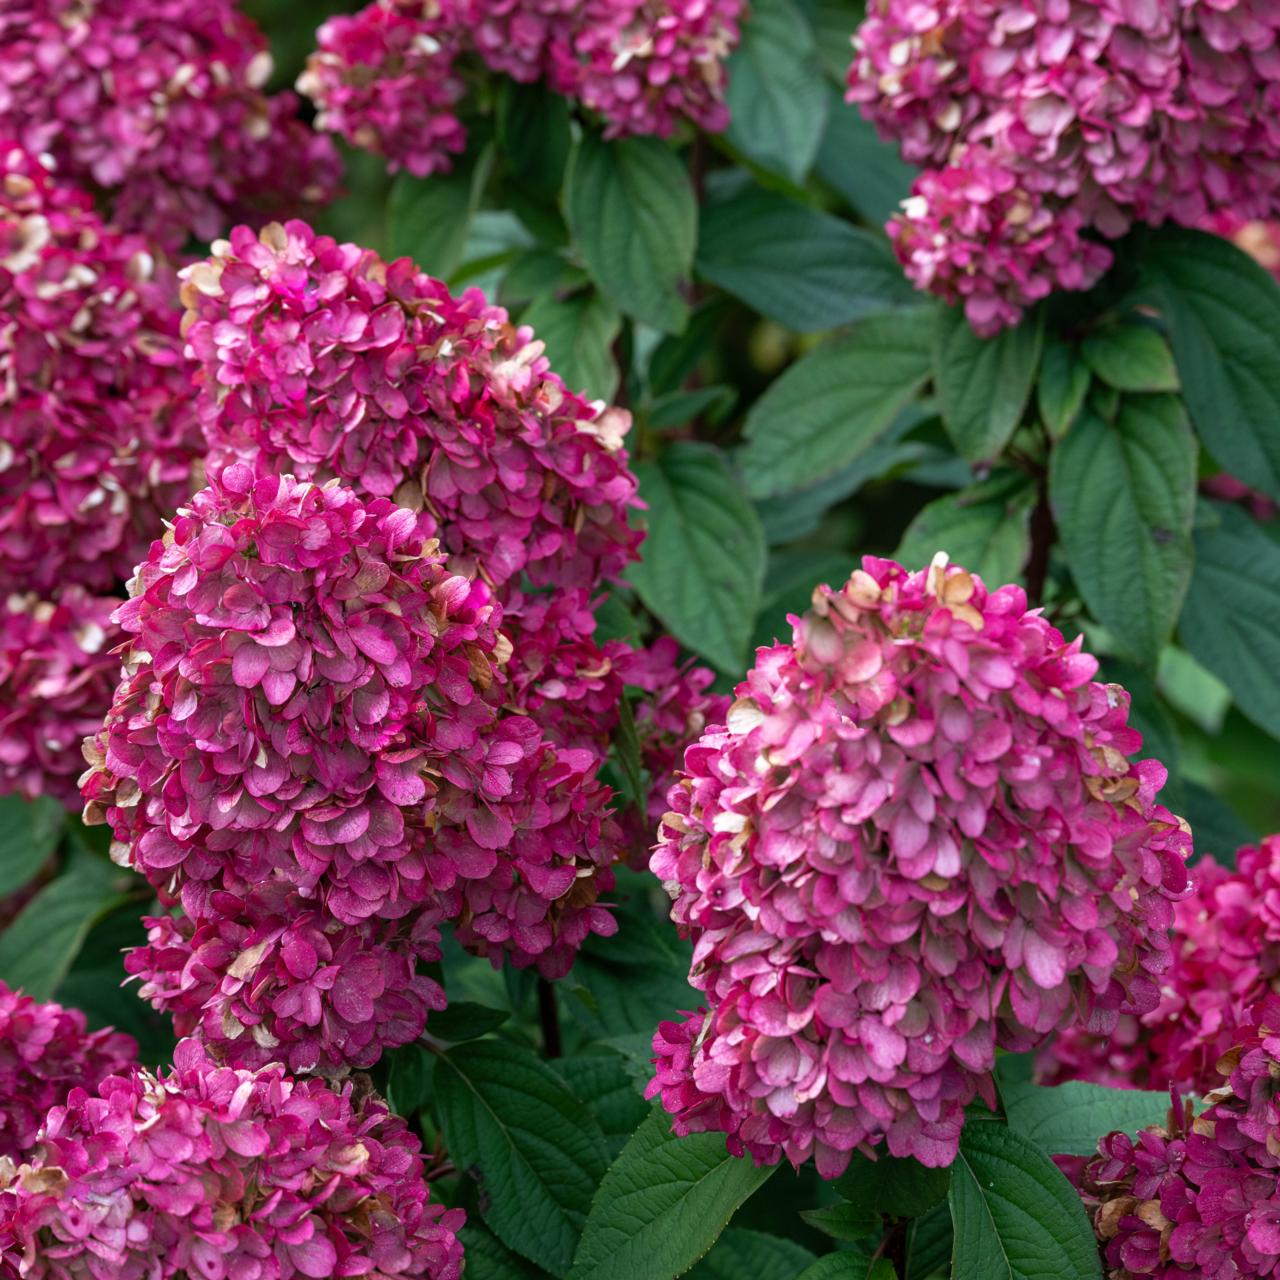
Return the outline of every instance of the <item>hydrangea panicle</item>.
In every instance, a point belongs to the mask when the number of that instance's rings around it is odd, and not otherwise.
[[[810,614],[793,620],[794,642],[761,649],[725,720],[688,749],[650,865],[674,896],[673,919],[695,942],[690,982],[706,994],[707,1010],[659,1029],[651,1095],[660,1095],[678,1131],[724,1130],[731,1150],[762,1162],[815,1160],[823,1177],[839,1175],[854,1149],[886,1140],[891,1153],[943,1166],[955,1158],[965,1105],[979,1095],[991,1100],[995,1048],[1027,1050],[1078,1021],[1104,1032],[1121,1014],[1156,1007],[1174,901],[1186,892],[1187,825],[1156,802],[1166,771],[1154,760],[1133,760],[1142,739],[1127,723],[1128,697],[1120,687],[1094,682],[1097,663],[1050,625],[1015,585],[993,590],[940,555],[927,571],[909,572],[891,561],[867,558],[842,589],[818,588]]]
[[[142,1280],[180,1280],[192,1276],[264,1280],[363,1276],[375,1280],[460,1280],[464,1211],[430,1203],[419,1140],[376,1097],[348,1082],[339,1090],[318,1079],[292,1079],[277,1064],[252,1071],[218,1066],[197,1042],[186,1039],[177,1046],[173,1071],[156,1076],[141,1067],[106,1079],[94,1088],[78,1088],[50,1111],[33,1157],[8,1176],[0,1211],[24,1280]]]
[[[1202,1093],[1218,1085],[1217,1062],[1237,1041],[1257,1003],[1280,983],[1280,836],[1238,850],[1234,872],[1207,858],[1193,867],[1193,894],[1174,906],[1172,965],[1162,979],[1160,1005],[1143,1015],[1126,1017],[1115,1033],[1103,1040],[1079,1028],[1068,1029],[1041,1053],[1041,1071],[1048,1080],[1081,1079],[1109,1086]]]
[[[985,335],[1015,321],[1023,309],[1051,289],[1088,289],[1111,262],[1111,251],[1093,238],[1115,239],[1135,221],[1198,226],[1223,211],[1239,221],[1273,218],[1280,210],[1280,140],[1270,124],[1280,93],[1274,57],[1280,10],[1246,0],[1201,5],[1159,0],[1138,4],[1109,0],[874,0],[855,37],[848,95],[922,173],[893,226],[898,253],[915,285],[964,304],[973,328]]]
[[[82,587],[68,586],[53,600],[42,600],[32,594],[8,596],[0,616],[0,789],[30,797],[48,794],[72,810],[80,809],[77,779],[82,769],[81,742],[98,731],[111,702],[121,663],[111,650],[122,637],[110,619],[119,601],[89,595]]]
[[[64,1102],[71,1088],[95,1089],[103,1078],[127,1069],[137,1059],[137,1045],[130,1036],[110,1030],[88,1032],[84,1014],[52,1002],[41,1003],[0,983],[0,1158],[19,1162],[29,1154],[48,1109]]]
[[[189,236],[210,240],[237,218],[292,211],[332,199],[341,168],[331,140],[313,132],[297,118],[297,100],[291,92],[267,96],[262,90],[273,69],[263,32],[229,0],[6,0],[0,15],[0,134],[14,138],[34,154],[49,154],[69,179],[105,194],[117,225],[147,234],[168,249],[180,249]]]
[[[101,223],[87,196],[55,177],[43,162],[21,148],[0,142],[0,319],[7,337],[0,345],[0,591],[50,593],[72,583],[109,592],[127,577],[161,527],[161,515],[189,493],[192,467],[202,448],[189,371],[184,369],[174,277],[140,237],[120,234]]]
[[[1280,1145],[1280,1111],[1274,1082],[1280,1071],[1280,999],[1268,993],[1236,1027],[1236,1044],[1218,1063],[1219,1077],[1229,1079],[1204,1097],[1204,1108],[1195,1115],[1190,1101],[1180,1103],[1176,1089],[1167,1125],[1147,1128],[1135,1136],[1115,1132],[1100,1140],[1097,1155],[1081,1167],[1078,1161],[1061,1162],[1077,1184],[1095,1226],[1108,1276],[1115,1280],[1193,1276],[1214,1280],[1275,1275],[1280,1267],[1280,1185],[1275,1152]]]
[[[322,487],[232,464],[180,511],[169,536],[154,544],[116,618],[127,634],[124,676],[82,782],[87,820],[112,823],[119,857],[145,874],[167,904],[180,904],[186,920],[153,922],[150,943],[129,962],[151,999],[196,1025],[227,1061],[257,1065],[283,1053],[293,1071],[371,1065],[381,1050],[415,1038],[440,989],[414,976],[417,961],[435,958],[438,920],[456,918],[459,937],[481,953],[560,974],[587,932],[613,932],[613,919],[595,896],[610,886],[619,841],[608,815],[609,792],[594,779],[594,757],[549,741],[531,718],[506,709],[504,667],[512,651],[487,585],[450,572],[435,542],[423,540],[415,514],[385,498],[364,500],[334,480]]]

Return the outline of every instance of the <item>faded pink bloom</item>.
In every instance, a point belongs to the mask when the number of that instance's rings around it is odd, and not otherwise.
[[[550,42],[551,84],[605,117],[605,137],[645,134],[668,137],[684,119],[709,132],[721,132],[729,125],[729,111],[723,99],[728,78],[725,63],[738,42],[743,0],[589,0],[580,6],[572,28],[559,30]]]
[[[63,1103],[72,1088],[95,1089],[104,1077],[128,1069],[137,1056],[137,1046],[131,1037],[108,1029],[89,1033],[83,1013],[54,1003],[41,1003],[0,983],[0,1162],[5,1158],[20,1162],[29,1155],[48,1109]]]
[[[414,513],[383,498],[364,501],[347,488],[255,475],[236,462],[178,513],[171,536],[154,545],[116,619],[130,637],[122,682],[82,783],[87,820],[111,822],[120,859],[144,873],[166,902],[179,902],[188,920],[153,924],[151,943],[129,962],[150,999],[196,1023],[226,1061],[258,1063],[281,1047],[295,1071],[372,1064],[381,1049],[416,1038],[440,990],[414,977],[416,962],[436,957],[436,923],[454,918],[458,938],[481,954],[562,974],[584,936],[616,927],[596,895],[610,886],[619,841],[593,754],[559,745],[531,718],[506,708],[507,637],[497,630],[502,614],[484,583],[450,573],[434,542],[423,542]]]
[[[1274,520],[1280,511],[1275,500],[1261,491],[1253,488],[1230,474],[1222,472],[1201,479],[1198,486],[1201,493],[1218,500],[1238,504],[1256,520],[1265,523]]]
[[[1206,858],[1193,867],[1193,894],[1175,905],[1172,962],[1162,979],[1160,1005],[1139,1017],[1126,1017],[1115,1034],[1100,1039],[1079,1028],[1069,1029],[1042,1052],[1040,1066],[1048,1080],[1081,1079],[1112,1086],[1203,1093],[1218,1085],[1217,1062],[1237,1042],[1255,1004],[1280,984],[1280,837],[1270,836],[1258,846],[1239,849],[1234,872]]]
[[[317,32],[318,48],[298,82],[298,89],[318,105],[316,127],[343,135],[353,145],[385,156],[391,173],[403,167],[419,178],[452,168],[452,156],[465,150],[466,133],[453,108],[464,93],[464,83],[452,68],[464,33],[445,7],[434,0],[382,0],[353,15],[340,15],[326,21]]]
[[[894,224],[897,247],[912,282],[953,301],[963,301],[975,330],[988,334],[1011,322],[1048,288],[1087,289],[1110,262],[1109,250],[1080,237],[1087,234],[1114,240],[1135,221],[1199,226],[1221,210],[1244,222],[1280,214],[1280,135],[1273,123],[1280,98],[1280,68],[1276,56],[1280,11],[1260,0],[1183,3],[1179,0],[875,0],[857,33],[848,91],[885,137],[899,141],[905,159],[926,168]],[[967,217],[958,205],[966,190],[984,207]]]
[[[1143,1013],[1158,1005],[1174,900],[1186,892],[1187,825],[1155,802],[1166,772],[1156,761],[1131,761],[1140,746],[1123,688],[1095,683],[1096,662],[1047,623],[1016,585],[993,591],[940,556],[928,571],[910,573],[890,561],[868,558],[841,591],[818,588],[811,613],[794,620],[794,643],[761,649],[725,720],[689,749],[650,865],[674,896],[673,919],[695,941],[691,983],[706,993],[708,1011],[662,1026],[654,1042],[658,1066],[648,1093],[661,1096],[678,1133],[722,1129],[733,1152],[749,1151],[758,1162],[815,1160],[824,1178],[842,1172],[854,1148],[885,1139],[891,1152],[937,1166],[954,1160],[966,1103],[991,1096],[995,1048],[1026,1050],[1079,1021],[1103,1033],[1125,1012]]]
[[[332,198],[341,173],[331,141],[310,131],[298,118],[294,94],[264,95],[272,64],[262,32],[228,0],[6,0],[0,11],[0,135],[14,138],[32,154],[49,154],[69,180],[103,193],[118,226],[148,234],[169,249],[179,249],[189,236],[210,240],[238,218],[299,211]]]
[[[0,593],[34,590],[45,595],[77,582],[95,591],[114,591],[162,530],[161,515],[189,493],[192,465],[202,450],[189,371],[183,368],[175,278],[140,237],[122,235],[101,223],[85,195],[55,179],[40,160],[19,148],[0,142],[0,377]]]
[[[1193,1117],[1192,1102],[1180,1103],[1175,1089],[1167,1125],[1145,1129],[1135,1136],[1115,1132],[1100,1140],[1097,1155],[1080,1169],[1077,1161],[1061,1162],[1077,1184],[1094,1222],[1108,1276],[1114,1279],[1191,1277],[1216,1280],[1280,1275],[1280,1189],[1275,1152],[1280,1143],[1280,1113],[1273,1083],[1280,1070],[1280,1000],[1269,994],[1240,1022],[1232,1048],[1219,1065],[1221,1086],[1205,1096],[1206,1107]]]
[[[450,155],[465,148],[465,134],[455,109],[464,84],[453,68],[460,55],[474,52],[492,70],[526,83],[542,80],[604,118],[606,137],[645,134],[668,137],[682,120],[714,133],[728,127],[726,60],[738,42],[742,0],[457,0],[376,0],[354,16],[332,19],[320,29],[318,49],[298,85],[319,107],[318,127],[339,132],[355,145],[386,155],[392,170],[403,166],[420,176],[450,168]]]
[[[0,610],[0,792],[16,792],[29,797],[49,795],[76,812],[80,807],[77,779],[83,768],[81,742],[98,731],[110,705],[121,663],[110,651],[123,637],[110,619],[119,600],[90,596],[81,587],[69,586],[53,600],[42,600],[33,595],[10,595]]]
[[[217,1066],[196,1041],[178,1044],[173,1072],[156,1076],[141,1067],[109,1078],[93,1088],[78,1088],[50,1111],[30,1161],[8,1174],[0,1212],[19,1274],[28,1280],[179,1280],[194,1277],[270,1280],[363,1276],[375,1280],[459,1280],[463,1250],[457,1238],[466,1215],[430,1202],[419,1141],[374,1095],[361,1095],[350,1081],[339,1090],[318,1079],[293,1079],[277,1065],[250,1071]]]

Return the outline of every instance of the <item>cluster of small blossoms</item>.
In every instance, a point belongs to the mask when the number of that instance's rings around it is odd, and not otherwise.
[[[0,1198],[0,1222],[16,1272],[28,1280],[178,1280],[194,1276],[260,1280],[367,1276],[377,1280],[458,1280],[462,1273],[461,1212],[430,1203],[419,1140],[373,1096],[361,1097],[351,1082],[338,1091],[319,1079],[291,1079],[277,1064],[254,1071],[217,1066],[195,1040],[178,1045],[173,1072],[158,1076],[140,1068],[107,1078],[95,1087],[76,1088],[50,1111],[31,1161],[9,1171]]]
[[[318,127],[336,132],[355,145],[384,155],[393,171],[402,167],[420,176],[450,168],[451,157],[465,147],[465,131],[456,111],[465,87],[457,66],[461,55],[473,53],[492,70],[525,82],[541,80],[604,117],[607,137],[638,134],[669,135],[683,118],[713,133],[728,126],[725,61],[736,44],[742,0],[434,0],[377,0],[357,14],[331,19],[320,28],[317,46],[298,87],[318,105]]]
[[[192,465],[203,449],[189,372],[184,369],[174,277],[148,253],[146,241],[104,226],[85,195],[61,183],[30,152],[0,143],[0,323],[6,336],[0,344],[0,592],[33,590],[47,595],[71,583],[108,592],[126,578],[161,528],[162,515],[189,493]]]
[[[256,1066],[281,1056],[298,1071],[372,1064],[382,1049],[413,1040],[442,999],[438,986],[414,977],[416,961],[436,958],[437,922],[453,918],[460,941],[485,955],[559,975],[588,932],[612,933],[615,922],[595,897],[610,886],[619,837],[608,816],[609,792],[591,776],[592,755],[548,741],[532,717],[509,712],[504,670],[511,648],[487,585],[450,572],[434,542],[423,542],[414,513],[384,498],[365,500],[335,481],[322,487],[232,464],[178,513],[171,535],[153,545],[115,619],[128,635],[123,678],[82,782],[87,820],[111,822],[118,856],[146,875],[167,904],[180,906],[186,920],[152,920],[150,943],[128,963],[152,1000],[204,1034],[226,1061]]]
[[[1268,995],[1237,1028],[1236,1044],[1219,1064],[1219,1078],[1229,1076],[1228,1082],[1207,1095],[1204,1109],[1196,1116],[1189,1101],[1182,1106],[1175,1091],[1167,1125],[1139,1131],[1135,1136],[1115,1132],[1100,1140],[1097,1155],[1080,1168],[1080,1161],[1060,1161],[1077,1183],[1095,1226],[1110,1280],[1133,1280],[1138,1277],[1202,1277],[1213,1280],[1280,1275],[1280,1174],[1275,1153],[1280,1146],[1280,1110],[1275,1085],[1280,1063],[1280,1000]]]
[[[74,584],[59,592],[55,602],[30,595],[11,594],[0,609],[0,792],[51,796],[69,808],[80,809],[77,778],[83,767],[81,741],[97,732],[110,702],[120,671],[119,659],[110,652],[122,637],[110,619],[118,600],[93,596]]]
[[[1217,1061],[1236,1043],[1255,1004],[1280,986],[1280,837],[1270,836],[1259,846],[1240,849],[1234,872],[1206,858],[1195,867],[1193,894],[1175,905],[1172,964],[1163,978],[1160,1005],[1140,1018],[1126,1017],[1114,1036],[1101,1040],[1077,1028],[1067,1031],[1043,1052],[1041,1066],[1049,1080],[1080,1079],[1111,1086],[1202,1093],[1217,1085]]]
[[[104,193],[117,226],[145,233],[167,249],[179,249],[189,236],[211,240],[237,218],[291,211],[332,198],[341,172],[332,141],[313,132],[297,118],[297,98],[291,93],[268,96],[261,91],[273,68],[262,31],[227,0],[9,0],[0,8],[0,135],[17,139],[30,153],[51,155],[70,181]]]
[[[72,1087],[95,1089],[103,1078],[128,1069],[137,1057],[137,1047],[131,1037],[114,1031],[87,1032],[84,1014],[53,1003],[41,1003],[0,983],[0,1158],[21,1161],[30,1153],[48,1108],[63,1103]]]
[[[963,303],[974,329],[987,334],[1016,321],[1023,308],[1053,289],[1087,289],[1110,265],[1111,250],[1083,235],[1116,238],[1135,220],[1198,226],[1220,209],[1241,220],[1268,219],[1280,212],[1280,134],[1272,124],[1280,98],[1280,61],[1275,57],[1280,11],[1254,0],[1229,0],[1209,5],[1160,0],[1139,4],[1113,0],[876,0],[857,34],[848,91],[885,136],[898,140],[905,158],[926,168],[892,228],[899,256],[916,285]]]
[[[885,1139],[891,1152],[937,1166],[954,1160],[966,1103],[993,1095],[990,1075],[997,1046],[1022,1052],[1078,1021],[1102,1033],[1124,1012],[1146,1012],[1158,1003],[1174,900],[1185,893],[1189,830],[1154,799],[1167,774],[1156,761],[1131,761],[1142,739],[1127,723],[1128,697],[1120,687],[1093,682],[1097,663],[1047,623],[1016,585],[994,591],[940,555],[928,571],[910,573],[890,561],[868,558],[842,589],[818,588],[811,613],[794,620],[794,643],[761,649],[726,719],[689,749],[650,865],[674,897],[673,919],[695,942],[690,983],[705,992],[709,1009],[659,1029],[654,1093],[675,1118],[675,1132],[725,1131],[730,1150],[766,1162],[813,1158],[825,1178],[841,1173],[855,1147]]]

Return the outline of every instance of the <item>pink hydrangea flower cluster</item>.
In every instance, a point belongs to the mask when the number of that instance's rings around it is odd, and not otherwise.
[[[1199,226],[1218,209],[1250,221],[1280,213],[1280,135],[1272,124],[1280,97],[1280,12],[1255,0],[1190,5],[1174,0],[875,0],[857,34],[848,92],[885,136],[899,141],[905,159],[927,168],[891,229],[899,256],[916,285],[963,304],[974,329],[987,334],[1016,321],[1023,308],[1055,288],[1082,289],[1095,282],[1111,262],[1111,250],[1082,236],[1118,237],[1134,220]]]
[[[62,1104],[72,1088],[95,1089],[103,1078],[127,1069],[137,1058],[137,1045],[127,1034],[106,1030],[89,1033],[83,1013],[54,1003],[41,1003],[0,983],[0,1159],[24,1160],[34,1144],[48,1108]]]
[[[1098,1235],[1108,1276],[1115,1280],[1196,1276],[1212,1280],[1280,1274],[1280,1179],[1275,1152],[1280,1145],[1280,1110],[1274,1086],[1280,1067],[1280,1000],[1270,994],[1238,1029],[1236,1046],[1219,1063],[1220,1076],[1230,1080],[1204,1098],[1207,1106],[1194,1116],[1191,1104],[1181,1105],[1175,1090],[1167,1126],[1146,1129],[1133,1136],[1114,1132],[1100,1141],[1097,1155],[1079,1170],[1075,1161],[1064,1162],[1076,1179]]]
[[[1258,845],[1239,849],[1234,872],[1206,858],[1193,869],[1194,893],[1174,906],[1173,962],[1163,978],[1160,1004],[1140,1018],[1125,1018],[1117,1034],[1102,1040],[1073,1027],[1044,1051],[1041,1066],[1049,1080],[1082,1079],[1111,1086],[1202,1093],[1218,1084],[1216,1064],[1238,1039],[1252,1009],[1280,981],[1280,837],[1271,836]]]
[[[993,590],[940,555],[927,571],[909,572],[891,561],[869,558],[842,589],[818,588],[810,614],[794,620],[794,643],[761,649],[726,719],[689,749],[650,865],[674,897],[673,919],[695,942],[690,983],[706,993],[709,1009],[658,1030],[656,1075],[649,1088],[675,1118],[676,1133],[724,1130],[731,1150],[765,1162],[814,1158],[823,1177],[839,1175],[855,1148],[886,1139],[891,1152],[937,1166],[954,1160],[967,1102],[993,1096],[990,1075],[997,1046],[1023,1051],[1077,1021],[1103,1032],[1124,1012],[1154,1009],[1168,961],[1172,902],[1185,892],[1189,829],[1155,799],[1167,773],[1155,760],[1132,761],[1142,739],[1127,723],[1128,697],[1121,687],[1094,682],[1097,662],[1050,625],[1015,585]]]
[[[197,1042],[186,1039],[177,1047],[173,1072],[156,1076],[141,1068],[107,1078],[95,1088],[78,1088],[50,1111],[33,1159],[7,1175],[8,1187],[0,1196],[0,1228],[10,1239],[18,1274],[30,1280],[171,1280],[194,1276],[260,1280],[367,1276],[379,1280],[459,1280],[463,1259],[457,1235],[466,1215],[430,1202],[418,1139],[373,1096],[360,1096],[351,1082],[338,1091],[319,1079],[291,1079],[277,1064],[250,1072],[216,1065]]]
[[[0,142],[0,321],[6,337],[0,344],[0,590],[49,592],[77,582],[95,591],[111,591],[127,577],[161,527],[161,516],[190,491],[191,469],[202,448],[189,371],[184,369],[175,280],[139,237],[121,234],[101,223],[85,195],[59,182],[33,154]]]
[[[256,1066],[282,1056],[294,1071],[372,1064],[382,1049],[414,1039],[443,998],[436,984],[414,976],[417,961],[438,958],[436,923],[449,916],[464,947],[559,975],[589,932],[610,933],[616,925],[596,895],[610,886],[619,841],[592,753],[548,742],[532,717],[508,711],[504,670],[511,648],[487,585],[450,572],[434,542],[423,542],[414,513],[383,498],[364,501],[348,488],[254,475],[237,462],[179,512],[171,535],[154,544],[116,618],[129,637],[124,677],[82,783],[88,821],[111,821],[119,857],[145,874],[166,902],[180,904],[186,921],[152,921],[150,945],[130,961],[152,1001],[202,1029],[225,1060]]]
[[[355,145],[383,154],[393,171],[403,167],[420,177],[450,168],[452,156],[465,148],[465,131],[455,109],[465,87],[456,65],[463,54],[473,53],[492,70],[527,83],[540,79],[604,117],[607,137],[646,133],[668,137],[682,118],[715,133],[728,126],[725,61],[737,42],[741,0],[428,0],[378,0],[358,13],[332,19],[319,28],[317,49],[298,85],[319,107],[318,127],[335,131]]]
[[[51,155],[68,179],[106,195],[116,224],[148,235],[167,248],[178,249],[189,236],[210,240],[237,218],[292,211],[333,198],[341,168],[331,140],[310,131],[297,117],[297,99],[292,93],[263,94],[272,66],[262,31],[227,0],[9,0],[0,12],[0,135],[16,138],[30,153]]]
[[[451,156],[465,150],[466,132],[454,109],[466,87],[453,65],[460,51],[461,28],[449,21],[445,6],[430,0],[414,0],[410,3],[375,3],[353,15],[340,15],[326,21],[317,31],[317,47],[297,85],[300,91],[319,106],[315,127],[343,136],[356,147],[384,155],[392,172],[403,168],[420,177],[451,168]]]
[[[0,610],[0,792],[51,796],[73,810],[80,807],[77,779],[83,767],[81,742],[98,731],[111,702],[121,663],[110,651],[123,637],[110,619],[119,601],[90,595],[82,588],[70,585],[49,601],[30,595],[10,595]]]

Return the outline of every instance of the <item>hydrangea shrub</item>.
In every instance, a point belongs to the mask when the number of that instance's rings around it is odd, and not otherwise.
[[[1280,718],[1280,325],[1276,17],[1259,0],[822,0],[0,0],[0,1275],[18,1280],[583,1280],[1112,1278],[1280,1275],[1276,1129]]]

